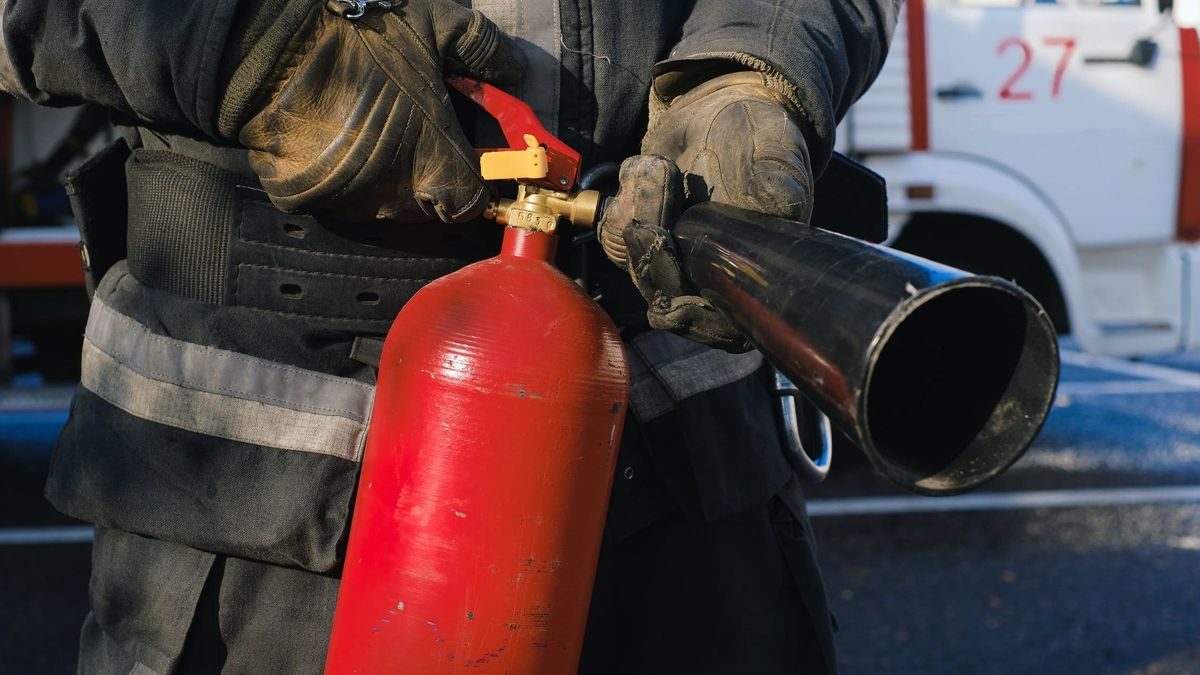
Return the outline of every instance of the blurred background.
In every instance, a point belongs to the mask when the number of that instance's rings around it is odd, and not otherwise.
[[[1039,297],[1061,331],[1063,378],[1050,419],[1032,449],[1003,478],[968,496],[934,499],[903,494],[876,476],[850,445],[839,442],[830,478],[807,489],[827,588],[838,623],[843,673],[880,673],[1200,673],[1200,37],[1200,0],[907,0],[884,73],[841,124],[838,149],[870,166],[889,181],[890,245],[941,262],[1014,280]],[[78,372],[78,348],[87,309],[74,226],[60,176],[113,137],[102,112],[90,109],[50,110],[0,100],[0,627],[0,672],[72,673],[78,629],[85,613],[91,529],[55,513],[41,498],[41,487]]]

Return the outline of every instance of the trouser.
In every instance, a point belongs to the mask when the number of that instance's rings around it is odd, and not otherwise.
[[[811,552],[798,489],[794,482],[765,504],[709,522],[699,522],[674,514],[620,542],[607,544],[602,550],[580,669],[581,675],[615,674],[774,675],[830,672],[809,609],[803,604],[801,586],[814,582]],[[164,623],[187,622],[189,626],[172,674],[253,673],[321,673],[337,594],[337,577],[217,555],[205,579],[185,579],[170,564],[181,556],[210,554],[177,550],[184,547],[115,530],[97,528],[92,584],[93,609],[82,630],[79,674],[150,675],[144,655],[128,654],[103,627],[105,612],[141,613],[142,630],[155,631]],[[155,585],[203,583],[195,610],[154,604]],[[404,672],[403,655],[397,655],[397,672]]]

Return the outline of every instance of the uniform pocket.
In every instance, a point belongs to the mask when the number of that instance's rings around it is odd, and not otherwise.
[[[148,421],[125,412],[82,386],[76,396],[71,416],[60,437],[45,495],[58,509],[78,519],[203,550],[316,571],[330,571],[339,561],[357,475],[357,463],[341,458],[222,439]]]
[[[335,567],[346,531],[373,393],[372,385],[267,359],[177,339],[159,325],[121,313],[137,298],[138,285],[125,284],[126,299],[108,277],[97,291],[84,340],[81,383],[68,421],[60,437],[47,486],[47,498],[64,513],[104,526],[182,544],[198,549],[321,572]]]

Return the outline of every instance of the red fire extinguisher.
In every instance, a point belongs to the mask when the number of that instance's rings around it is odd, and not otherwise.
[[[496,116],[514,148],[481,156],[485,178],[521,178],[517,199],[493,203],[489,215],[507,226],[500,255],[428,284],[403,308],[386,338],[325,673],[474,673],[567,674],[577,667],[627,399],[628,375],[621,341],[610,318],[574,283],[554,267],[555,226],[561,218],[583,223],[594,217],[599,195],[574,192],[580,156],[547,132],[525,104],[487,85],[462,79],[451,83]]]

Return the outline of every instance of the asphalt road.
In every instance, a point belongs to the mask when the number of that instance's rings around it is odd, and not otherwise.
[[[1064,355],[1064,377],[1052,415],[1034,447],[1003,477],[973,495],[945,499],[907,498],[865,471],[839,472],[836,457],[831,479],[809,490],[828,594],[841,627],[838,645],[844,673],[980,674],[1200,674],[1200,357],[1181,357],[1138,363],[1084,357],[1068,348]]]
[[[839,651],[844,674],[1182,674],[1200,673],[1200,357],[1181,357],[1138,362],[1088,358],[1067,347],[1063,383],[1052,415],[1034,448],[1002,478],[973,495],[944,499],[909,497],[874,476],[858,458],[839,456],[827,483],[808,489],[830,601],[840,624]],[[89,546],[85,533],[39,500],[49,447],[62,412],[0,413],[0,673],[72,673],[78,625],[85,613]],[[68,543],[38,543],[43,537]]]

